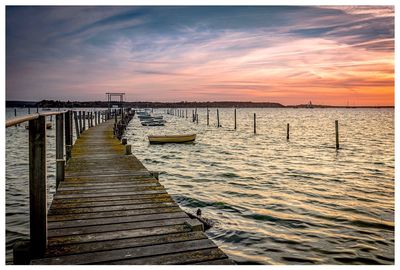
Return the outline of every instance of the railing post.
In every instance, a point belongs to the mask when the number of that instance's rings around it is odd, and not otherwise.
[[[30,211],[30,238],[32,250],[31,250],[33,258],[38,258],[43,256],[47,247],[47,188],[46,155],[46,121],[45,116],[40,116],[36,119],[29,121],[29,189]]]
[[[84,111],[82,112],[83,118],[83,132],[86,128],[86,112]]]
[[[65,138],[66,156],[66,161],[67,161],[71,158],[72,142],[72,131],[71,114],[72,114],[70,110],[68,110],[65,114]]]
[[[92,114],[92,112],[88,112],[89,116],[89,126],[90,128],[93,127]]]
[[[64,116],[63,114],[59,114],[57,115],[56,116],[56,187],[57,189],[60,183],[60,182],[64,181],[65,171],[64,147]]]
[[[79,111],[79,130],[81,134],[83,132],[82,123],[82,111]]]
[[[76,135],[77,140],[80,136],[79,126],[78,119],[78,113],[75,111],[73,112],[75,125]]]

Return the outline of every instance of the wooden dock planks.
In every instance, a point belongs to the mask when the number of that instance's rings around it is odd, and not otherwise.
[[[113,121],[108,121],[83,132],[73,147],[72,156],[66,167],[65,181],[60,184],[48,213],[48,247],[44,258],[32,260],[31,264],[198,264],[234,264],[202,231],[198,221],[190,219],[178,206],[164,188],[150,173],[136,157],[124,155],[124,146],[114,139],[112,129]]]

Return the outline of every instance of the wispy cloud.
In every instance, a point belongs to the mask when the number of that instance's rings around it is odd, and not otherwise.
[[[389,6],[323,7],[268,7],[28,7],[8,7],[6,24],[7,60],[7,99],[103,99],[104,92],[123,89],[131,100],[238,100],[275,101],[285,103],[303,103],[311,99],[315,103],[345,104],[348,100],[363,104],[394,104],[394,8]]]

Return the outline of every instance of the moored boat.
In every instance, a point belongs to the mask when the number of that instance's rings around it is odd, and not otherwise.
[[[151,135],[148,136],[149,142],[153,144],[159,143],[183,143],[192,142],[195,140],[196,136],[196,134],[188,134],[186,135],[163,135],[159,136]]]

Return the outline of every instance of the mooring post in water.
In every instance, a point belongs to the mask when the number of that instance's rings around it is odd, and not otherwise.
[[[206,115],[207,119],[207,127],[209,124],[209,110],[207,106],[207,117]]]
[[[39,258],[43,256],[47,247],[47,188],[46,155],[46,117],[41,115],[36,119],[29,121],[29,190],[30,212],[30,238],[32,257],[35,258]]]
[[[236,131],[237,127],[237,121],[236,108],[234,110],[234,128]]]
[[[14,115],[17,116],[17,110],[18,109],[14,108]]]
[[[254,113],[254,134],[256,134],[256,113]]]
[[[114,115],[115,113],[115,124],[117,124],[117,114],[115,109],[114,113],[115,111]]]
[[[78,119],[78,115],[76,111],[73,111],[74,120],[75,124],[76,138],[78,139],[80,136],[79,126]]]
[[[188,111],[186,108],[186,112],[185,115],[187,119],[188,117],[187,111]]]
[[[28,114],[32,113],[30,111],[30,107],[28,107]]]
[[[287,124],[287,134],[286,138],[288,141],[290,136],[290,132],[289,129],[290,131],[290,126],[288,122]]]
[[[196,124],[198,124],[198,114],[196,112]]]
[[[60,182],[64,181],[65,173],[65,169],[64,148],[64,143],[63,145],[64,137],[64,116],[63,114],[60,114],[56,115],[56,190],[58,187]]]
[[[66,157],[66,161],[67,161],[71,158],[72,142],[72,121],[70,120],[71,118],[72,113],[69,109],[65,114],[65,139]]]
[[[336,141],[336,148],[338,151],[339,147],[339,129],[338,120],[335,120],[335,125]]]
[[[219,115],[219,111],[217,108],[217,127],[220,127]]]

